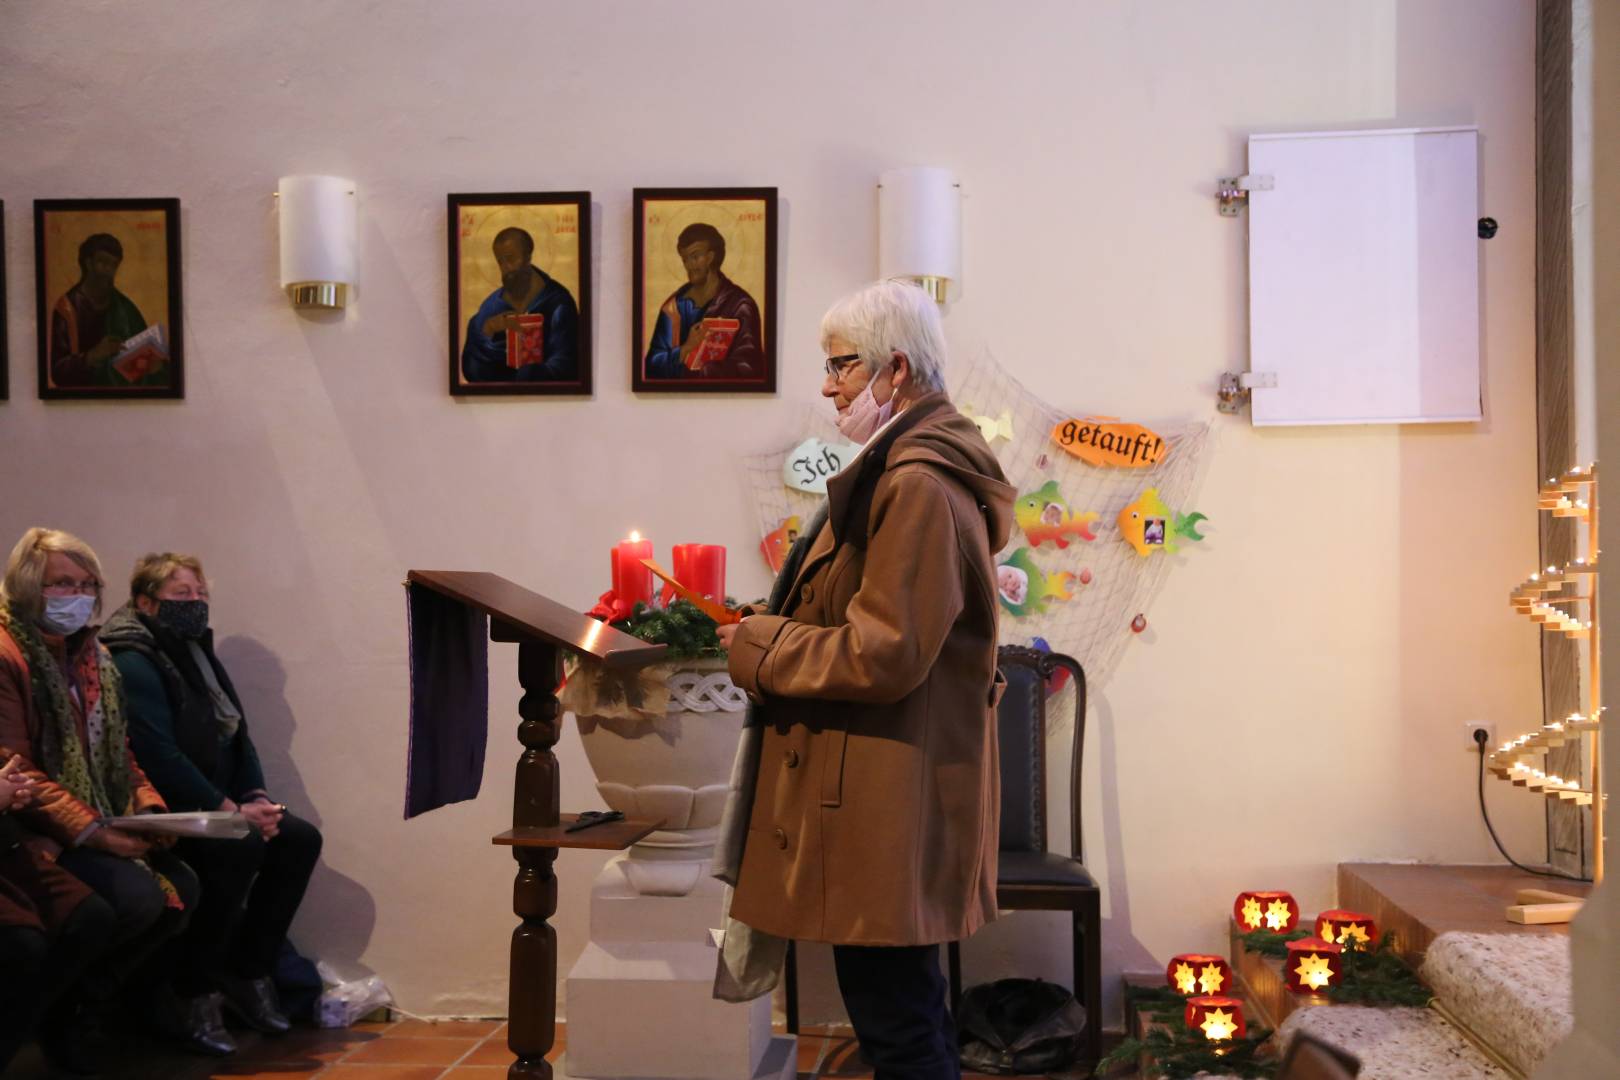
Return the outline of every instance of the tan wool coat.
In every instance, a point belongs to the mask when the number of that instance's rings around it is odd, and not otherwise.
[[[977,428],[940,393],[920,399],[877,435],[850,467],[828,483],[828,521],[811,544],[780,615],[757,615],[743,621],[730,651],[729,674],[758,704],[764,723],[762,761],[730,914],[742,923],[778,937],[858,945],[921,945],[965,938],[994,916],[1000,777],[995,726],[997,606],[992,554],[1008,540],[1015,494]]]

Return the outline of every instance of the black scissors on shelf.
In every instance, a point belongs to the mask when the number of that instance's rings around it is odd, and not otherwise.
[[[625,819],[623,813],[617,810],[603,811],[592,810],[580,813],[576,821],[566,826],[564,831],[570,833],[594,826]]]

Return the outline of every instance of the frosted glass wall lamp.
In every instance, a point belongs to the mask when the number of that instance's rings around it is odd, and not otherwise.
[[[280,254],[280,281],[294,308],[338,310],[345,308],[349,292],[355,286],[357,258],[356,194],[354,181],[345,178],[319,175],[298,175],[279,178],[278,187]]]
[[[961,269],[961,190],[951,170],[937,167],[910,167],[883,172],[879,181],[879,276],[884,279],[899,277],[915,281],[939,303],[945,304],[953,281],[960,287]]]

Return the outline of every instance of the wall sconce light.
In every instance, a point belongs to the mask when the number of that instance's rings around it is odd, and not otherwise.
[[[917,282],[940,304],[945,303],[951,282],[961,283],[961,189],[950,169],[934,167],[910,167],[883,172],[879,181],[879,278],[906,278]]]
[[[1302,994],[1316,992],[1338,984],[1342,977],[1342,947],[1313,937],[1287,942],[1287,957],[1283,970],[1289,990]]]
[[[278,183],[280,250],[280,281],[295,308],[341,310],[346,306],[349,290],[356,284],[357,246],[355,182],[346,178],[317,175],[283,176]]]
[[[1230,993],[1233,975],[1230,966],[1224,958],[1215,954],[1181,954],[1172,958],[1166,972],[1167,982],[1172,989],[1184,996],[1215,995]]]
[[[1220,996],[1202,996],[1190,998],[1187,1002],[1185,1013],[1185,1024],[1191,1030],[1201,1032],[1209,1042],[1221,1042],[1244,1037],[1246,1033],[1246,1025],[1241,1001],[1235,998]]]
[[[1344,945],[1353,942],[1364,948],[1376,946],[1379,937],[1377,925],[1371,916],[1360,912],[1334,909],[1320,913],[1316,919],[1314,931],[1315,937],[1328,942]]]
[[[1244,931],[1266,930],[1278,933],[1292,932],[1298,924],[1300,916],[1300,907],[1289,893],[1282,891],[1246,891],[1239,894],[1234,904],[1234,918]]]

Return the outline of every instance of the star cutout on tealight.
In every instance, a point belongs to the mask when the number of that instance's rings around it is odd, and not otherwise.
[[[1244,900],[1241,919],[1244,925],[1252,929],[1259,929],[1262,924],[1262,911],[1258,900],[1252,896]]]
[[[1331,964],[1326,958],[1316,953],[1312,953],[1302,957],[1300,963],[1294,970],[1299,977],[1301,985],[1309,989],[1319,989],[1330,984],[1332,976]]]
[[[1185,995],[1191,995],[1197,990],[1195,975],[1191,966],[1185,963],[1181,963],[1176,966],[1174,977],[1177,991]]]
[[[1226,1040],[1231,1038],[1236,1029],[1231,1012],[1220,1009],[1212,1009],[1206,1015],[1200,1027],[1205,1034],[1207,1039],[1214,1041]]]
[[[1345,943],[1352,938],[1362,945],[1370,944],[1370,936],[1365,928],[1361,924],[1349,923],[1340,928],[1337,939],[1338,943]]]
[[[1215,994],[1224,989],[1224,975],[1219,966],[1215,964],[1206,964],[1199,972],[1198,980],[1200,992],[1207,995]]]
[[[1286,927],[1290,915],[1288,903],[1282,900],[1273,900],[1268,905],[1265,912],[1265,920],[1268,929],[1280,931]]]

